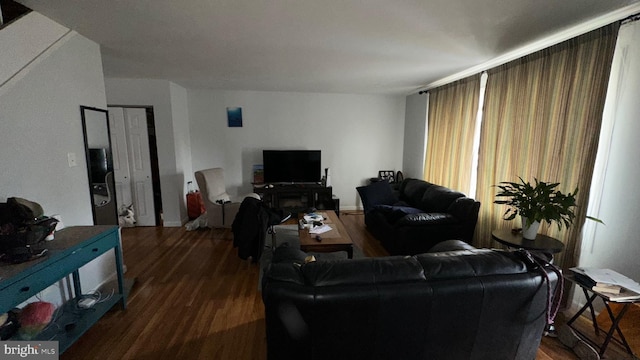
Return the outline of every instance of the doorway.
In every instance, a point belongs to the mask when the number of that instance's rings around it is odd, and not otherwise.
[[[116,193],[116,202],[118,207],[133,205],[137,226],[162,226],[162,207],[156,136],[153,108],[141,106],[108,106],[111,137],[113,145],[113,163]]]

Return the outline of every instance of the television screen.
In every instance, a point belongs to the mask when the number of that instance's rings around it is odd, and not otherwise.
[[[321,150],[263,150],[263,156],[264,178],[265,183],[302,183],[319,182],[321,179]]]
[[[105,178],[109,168],[108,163],[107,152],[105,148],[91,148],[89,150],[91,179],[92,183],[105,183]]]

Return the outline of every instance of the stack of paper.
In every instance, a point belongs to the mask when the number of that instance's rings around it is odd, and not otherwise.
[[[332,230],[332,229],[329,225],[325,224],[322,225],[313,227],[309,230],[310,235],[311,234],[321,234]]]
[[[589,287],[593,290],[605,296],[612,301],[635,300],[640,299],[640,284],[625,276],[610,269],[590,268],[577,267],[569,269],[576,273],[576,278],[580,276],[589,280],[590,285],[583,281],[584,285]]]

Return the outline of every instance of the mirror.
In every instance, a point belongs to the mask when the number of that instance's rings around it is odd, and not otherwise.
[[[108,118],[108,111],[96,108],[81,106],[82,121],[89,183],[92,204],[94,225],[118,225],[118,217],[116,205],[115,188],[111,147]]]

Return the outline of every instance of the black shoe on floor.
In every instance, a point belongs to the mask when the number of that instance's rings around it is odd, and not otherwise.
[[[600,360],[600,357],[596,349],[591,346],[584,340],[578,336],[572,328],[567,325],[562,325],[557,331],[558,337],[562,344],[572,349],[575,354],[582,360]]]

